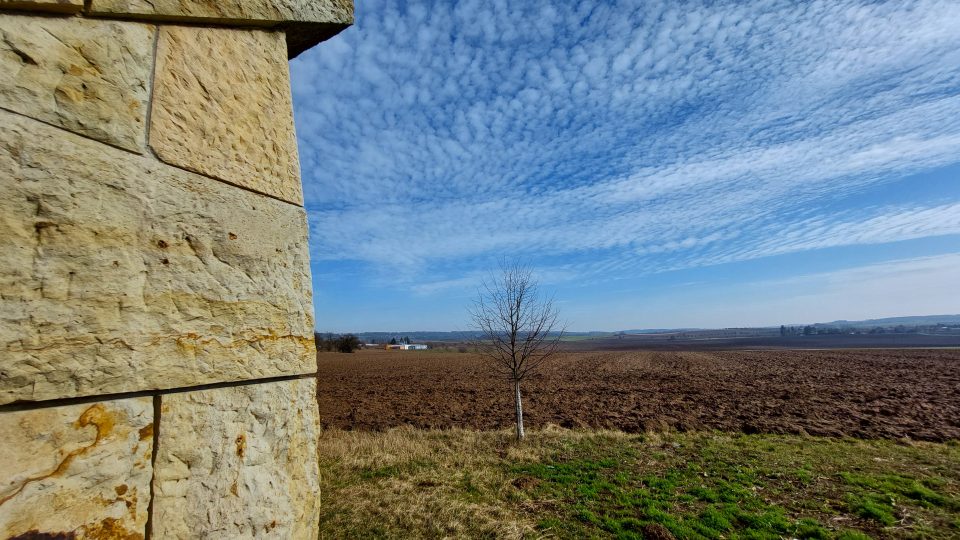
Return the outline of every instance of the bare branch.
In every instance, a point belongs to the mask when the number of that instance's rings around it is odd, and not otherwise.
[[[483,281],[470,312],[474,328],[482,335],[474,344],[495,372],[507,376],[516,382],[536,373],[551,358],[557,353],[564,330],[559,327],[559,315],[552,298],[543,297],[530,269],[518,263],[501,264],[500,273]]]

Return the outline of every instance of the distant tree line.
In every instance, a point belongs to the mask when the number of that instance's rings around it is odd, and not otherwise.
[[[863,327],[827,325],[817,324],[818,325],[795,326],[781,325],[780,330],[780,336],[855,334],[861,335],[872,334],[936,334],[953,335],[960,334],[960,325],[952,324],[922,325],[908,326],[904,325]]]
[[[386,343],[391,345],[404,344],[410,344],[411,340],[408,336],[400,337],[399,340],[397,336],[391,337],[388,341],[384,339],[383,343]],[[374,338],[368,338],[367,341],[369,343],[377,344],[381,343],[380,338],[372,337]]]
[[[317,350],[323,352],[330,352],[351,353],[360,348],[360,340],[355,334],[346,334],[340,335],[329,333],[323,334],[319,333],[315,333],[315,339]]]

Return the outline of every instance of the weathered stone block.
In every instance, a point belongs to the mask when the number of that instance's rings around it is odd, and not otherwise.
[[[11,9],[20,10],[43,11],[61,13],[76,13],[82,10],[84,6],[84,0],[0,0],[0,9]]]
[[[159,163],[153,159],[118,150],[0,110],[0,300],[0,403],[177,387],[314,372],[316,368],[305,213],[301,208]]]
[[[275,27],[287,31],[289,48],[291,57],[332,36],[353,22],[353,0],[92,0],[89,13],[96,14],[173,21],[197,22],[233,25]]]
[[[45,408],[28,411],[0,413],[0,439],[3,449],[0,453],[0,538],[24,537],[29,538],[107,538],[140,539],[144,537],[150,499],[151,466],[154,420],[152,398],[137,398],[79,405]]]
[[[284,538],[308,539],[317,537],[319,512],[319,475],[317,457],[318,418],[315,379],[298,380],[241,386],[163,396],[157,458],[155,463],[153,531],[156,538]]]
[[[90,12],[96,14],[136,14],[191,19],[210,19],[221,22],[271,23],[290,22],[307,22],[350,23],[353,19],[353,2],[346,0],[92,0]]]
[[[0,107],[61,127],[100,141],[140,153],[144,147],[150,78],[153,65],[154,26],[130,22],[8,15],[0,18]]]
[[[298,204],[303,204],[287,63],[281,34],[277,32],[168,26],[162,28],[159,36],[150,139],[150,145],[162,161]]]

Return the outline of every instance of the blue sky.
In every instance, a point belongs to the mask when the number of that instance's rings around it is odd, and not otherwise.
[[[834,0],[819,2],[572,2],[538,1],[391,2],[356,0],[356,25],[291,62],[291,77],[310,236],[317,328],[324,331],[466,330],[466,308],[480,279],[504,256],[523,258],[535,267],[545,288],[553,292],[571,330],[759,325],[960,312],[960,3],[955,1],[861,2]]]

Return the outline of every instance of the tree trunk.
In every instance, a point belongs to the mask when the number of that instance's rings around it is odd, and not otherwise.
[[[522,441],[525,437],[523,422],[523,413],[520,386],[520,380],[514,380],[515,400],[516,424],[516,436],[518,441]]]

